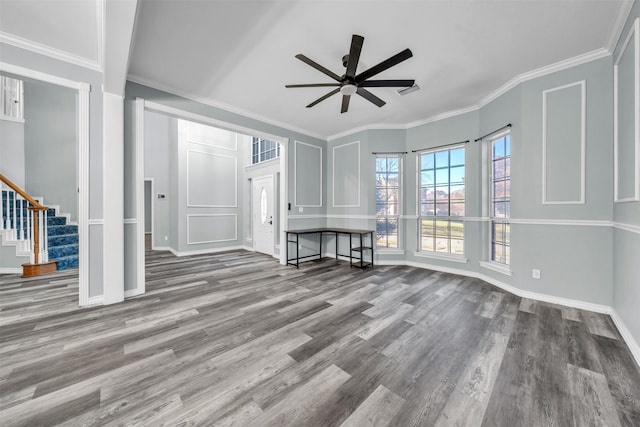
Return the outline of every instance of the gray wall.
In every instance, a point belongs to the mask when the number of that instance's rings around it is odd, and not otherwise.
[[[0,172],[21,188],[25,189],[25,161],[24,157],[25,153],[24,144],[24,123],[0,119]]]
[[[613,234],[613,307],[625,323],[636,342],[640,343],[640,281],[640,222],[640,200],[613,204],[613,219],[615,227]],[[634,121],[640,117],[640,112],[633,108],[625,107],[618,119],[619,144],[627,149],[626,153],[622,152],[621,156],[630,157],[629,149],[640,135],[635,135],[634,128]],[[623,61],[631,51],[622,51],[622,45],[633,25],[635,20],[640,17],[640,2],[636,1],[622,33],[620,40],[613,55],[614,59],[624,52],[623,59],[620,64],[622,76],[638,72],[638,70],[630,70],[629,61]],[[638,183],[633,184],[633,175],[639,173],[640,165],[636,163],[631,170],[618,169],[618,179],[629,188],[636,187]],[[618,94],[624,101],[624,96],[634,92],[634,85],[640,84],[637,80],[623,78],[619,80]]]
[[[154,192],[152,199],[154,214],[153,247],[160,248],[166,248],[170,246],[169,238],[171,234],[170,229],[170,217],[171,213],[170,206],[174,201],[174,195],[171,191],[170,184],[171,176],[177,173],[170,168],[170,140],[177,141],[177,134],[176,119],[153,112],[145,111],[144,177],[154,179]],[[165,199],[158,199],[157,194],[165,194]]]
[[[76,92],[71,89],[27,79],[24,83],[24,115],[25,119],[24,136],[25,158],[25,181],[26,191],[31,195],[44,197],[45,204],[59,205],[61,213],[70,213],[72,221],[77,221],[77,185],[76,172],[77,158],[76,154],[77,146]]]

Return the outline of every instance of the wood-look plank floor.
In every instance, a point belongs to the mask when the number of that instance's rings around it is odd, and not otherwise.
[[[271,257],[240,251],[219,254],[177,258],[165,252],[147,252],[147,293],[115,305],[87,308],[77,308],[77,271],[60,272],[46,278],[24,279],[10,275],[0,276],[0,425],[133,426],[217,425],[226,426],[640,426],[640,372],[609,316],[522,299],[476,279],[409,267],[378,266],[362,271],[331,259],[305,263],[299,270],[278,265]]]

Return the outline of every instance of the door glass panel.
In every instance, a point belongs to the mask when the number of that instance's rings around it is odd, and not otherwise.
[[[267,196],[265,187],[263,187],[261,191],[260,205],[261,219],[261,223],[264,224],[266,223],[267,217],[268,212],[266,211],[268,210],[267,203]]]

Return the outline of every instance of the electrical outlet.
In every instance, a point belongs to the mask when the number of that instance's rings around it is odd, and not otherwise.
[[[305,209],[301,206],[299,207],[298,208],[299,213],[302,213],[304,210]]]
[[[532,277],[535,279],[540,279],[541,277],[541,273],[539,269],[533,269],[532,272]]]

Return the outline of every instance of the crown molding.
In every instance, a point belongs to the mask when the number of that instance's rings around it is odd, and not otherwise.
[[[155,82],[134,74],[129,73],[127,77],[129,81],[174,95],[209,106],[221,109],[225,111],[233,113],[271,125],[276,126],[294,132],[321,140],[326,142],[326,137],[305,129],[299,128],[293,125],[286,123],[277,121],[250,111],[237,107],[209,98],[202,97],[189,93],[181,91],[173,87]]]
[[[68,63],[96,71],[102,72],[103,68],[98,60],[94,60],[80,56],[46,45],[28,40],[5,32],[0,31],[0,42],[41,55],[46,56]]]
[[[607,45],[607,50],[611,53],[613,53],[616,47],[624,29],[627,20],[633,7],[634,0],[622,0],[619,6],[618,13],[615,20]]]
[[[488,104],[515,87],[524,82],[583,64],[603,58],[612,54],[608,49],[601,48],[596,50],[570,58],[533,70],[518,75],[483,98],[476,104],[463,108],[442,113],[420,120],[401,125],[397,124],[390,128],[378,124],[369,126],[365,125],[326,137],[328,142],[340,138],[359,132],[376,129],[409,129],[476,111]]]

